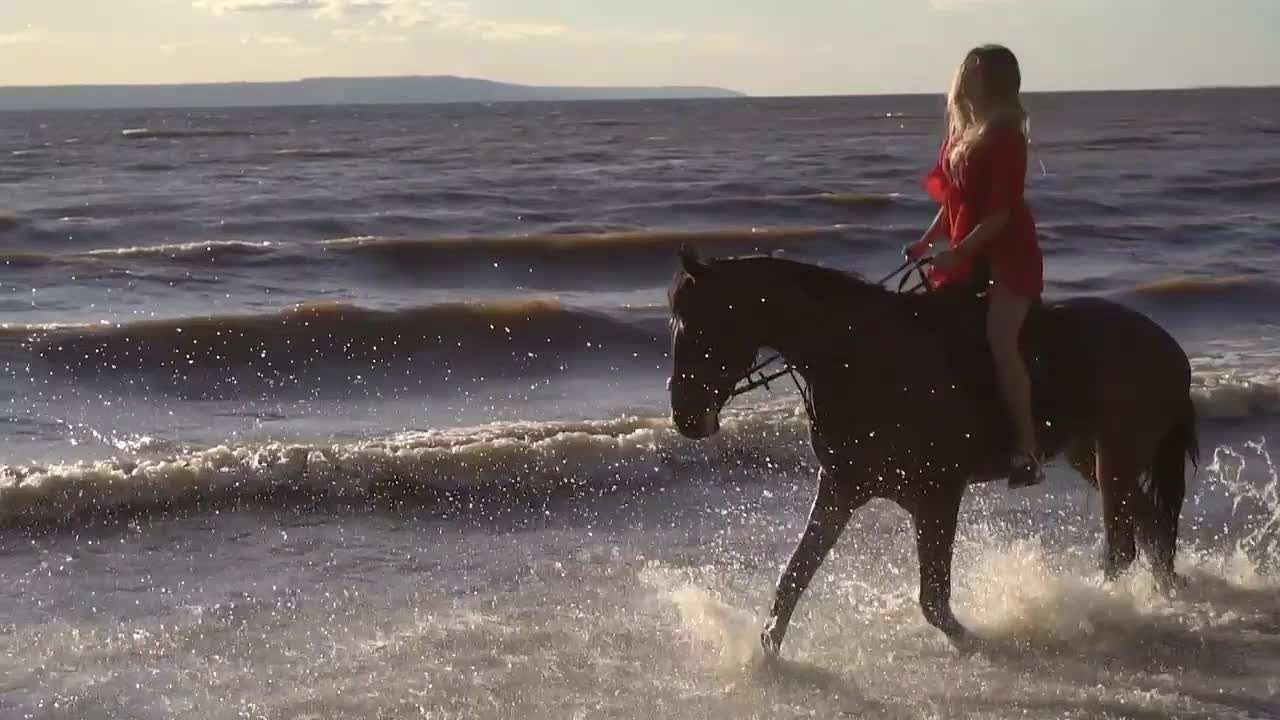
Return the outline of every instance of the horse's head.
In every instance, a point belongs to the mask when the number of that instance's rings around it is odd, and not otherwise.
[[[735,307],[735,300],[742,297],[741,281],[724,268],[701,260],[691,250],[683,249],[680,254],[682,269],[677,273],[670,293],[671,321],[672,372],[669,383],[673,423],[682,435],[695,439],[706,438],[718,432],[720,411],[732,396],[735,385],[752,369],[759,346],[749,337],[746,307]]]

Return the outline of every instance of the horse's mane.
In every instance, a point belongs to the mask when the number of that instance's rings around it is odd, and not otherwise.
[[[886,294],[887,290],[880,285],[869,281],[858,273],[790,259],[771,256],[749,256],[716,260],[713,265],[732,265],[758,272],[764,277],[782,280],[794,285],[820,304],[844,304],[852,300],[859,300],[874,296]]]

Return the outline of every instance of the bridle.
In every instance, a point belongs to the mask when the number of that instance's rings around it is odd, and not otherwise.
[[[900,266],[880,280],[878,284],[883,286],[893,278],[901,274],[897,289],[897,293],[914,293],[922,289],[927,293],[932,291],[926,272],[926,268],[933,263],[934,257],[927,255],[917,259],[908,259]],[[914,271],[919,280],[909,288],[904,289],[911,278]]]
[[[741,378],[736,381],[734,388],[729,394],[729,400],[751,392],[762,387],[771,391],[770,383],[788,375],[800,394],[807,413],[811,420],[815,417],[813,409],[811,393],[806,384],[802,380],[799,372],[795,366],[784,361],[780,354],[775,354],[770,357],[757,363]],[[778,369],[771,372],[766,372],[767,368],[780,361],[783,365]]]
[[[803,381],[799,371],[795,366],[785,361],[780,354],[775,354],[755,364],[740,377],[734,379],[734,387],[729,393],[729,401],[763,387],[767,390],[771,389],[770,384],[784,376],[790,378],[800,394],[807,414],[811,422],[816,421],[811,391]],[[932,291],[925,270],[933,260],[933,256],[926,256],[918,259],[908,259],[900,266],[880,280],[878,285],[884,286],[895,277],[901,275],[897,288],[899,294],[916,293],[922,289],[927,293]],[[909,288],[905,287],[915,274],[919,279]],[[772,371],[767,370],[776,363],[781,363],[781,367]]]

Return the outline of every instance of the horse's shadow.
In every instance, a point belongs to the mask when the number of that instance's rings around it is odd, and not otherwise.
[[[904,697],[894,690],[886,694],[860,685],[857,671],[801,659],[771,658],[757,648],[745,665],[750,686],[801,703],[821,702],[830,717],[918,717],[921,703],[934,707],[953,702],[957,715],[982,716],[1007,714],[1113,716],[1152,720],[1168,716],[1168,710],[1142,693],[1181,698],[1218,714],[1238,714],[1248,717],[1280,715],[1280,701],[1272,701],[1265,686],[1268,673],[1280,670],[1280,595],[1272,587],[1239,585],[1207,572],[1194,571],[1169,607],[1135,613],[1117,611],[1125,605],[1107,601],[1073,614],[1071,622],[1048,633],[1042,625],[975,625],[976,643],[964,649],[945,649],[941,643],[925,655],[936,655],[940,673],[970,677],[966,665],[979,662],[981,675],[1022,676],[1037,686],[1041,679],[1053,685],[1080,688],[1081,693],[1018,693],[989,697],[978,683],[970,692],[957,685],[944,692],[922,688],[918,697]],[[1115,689],[1118,681],[1133,695],[1097,695],[1092,689]]]
[[[777,689],[811,691],[819,693],[829,700],[834,700],[839,707],[838,714],[844,716],[890,718],[902,715],[900,710],[869,697],[850,677],[813,663],[761,655],[755,659],[752,668],[752,676],[760,684]]]
[[[1103,610],[1083,613],[1082,623],[1089,626],[1076,633],[1043,634],[1025,633],[1018,629],[980,633],[976,642],[965,650],[1011,668],[1039,672],[1050,670],[1061,675],[1065,670],[1084,679],[1096,676],[1100,670],[1135,674],[1191,672],[1226,681],[1256,673],[1250,662],[1263,654],[1280,652],[1280,593],[1269,587],[1243,587],[1204,573],[1195,573],[1173,599],[1174,605],[1165,613],[1135,617],[1126,613],[1112,614]]]
[[[1168,677],[1179,677],[1178,694],[1201,704],[1220,707],[1222,712],[1269,713],[1280,715],[1280,703],[1266,679],[1280,673],[1280,595],[1274,587],[1246,587],[1205,572],[1194,572],[1165,611],[1135,617],[1129,614],[1087,611],[1081,615],[1083,622],[1079,632],[1042,633],[1026,628],[980,630],[974,643],[961,649],[961,654],[980,658],[1007,673],[1047,678],[1078,687],[1102,687],[1123,676],[1132,689],[1170,691]],[[1041,706],[1045,699],[1033,701],[1013,700],[1005,704],[1029,710],[1090,710],[1076,705],[1053,708]],[[1133,713],[1148,714],[1142,707],[1126,707],[1124,713]],[[1114,712],[1116,708],[1094,707],[1096,711]]]

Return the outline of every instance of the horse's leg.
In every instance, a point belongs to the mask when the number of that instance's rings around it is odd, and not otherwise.
[[[1175,424],[1159,442],[1149,468],[1149,481],[1142,496],[1143,501],[1137,521],[1137,537],[1140,549],[1150,558],[1154,578],[1161,593],[1169,594],[1182,585],[1175,571],[1175,560],[1180,516],[1186,493],[1186,459],[1195,455],[1196,442],[1193,411],[1189,413]]]
[[[1094,488],[1098,488],[1096,450],[1095,452],[1096,442],[1092,437],[1078,437],[1067,446],[1066,455],[1071,467]]]
[[[953,644],[959,647],[965,646],[971,638],[968,632],[955,617],[951,608],[951,569],[954,543],[960,507],[966,484],[961,480],[953,479],[926,489],[913,513],[920,573],[920,605],[927,622],[944,633]]]
[[[1134,515],[1137,501],[1135,494],[1141,470],[1126,460],[1127,452],[1116,443],[1099,439],[1096,446],[1096,477],[1102,499],[1105,545],[1103,571],[1107,580],[1114,580],[1129,568],[1136,556]]]
[[[806,529],[777,583],[772,611],[760,639],[767,655],[774,656],[778,654],[798,601],[826,556],[835,544],[854,511],[867,502],[870,496],[857,492],[825,469],[819,472],[817,493],[811,509]]]

